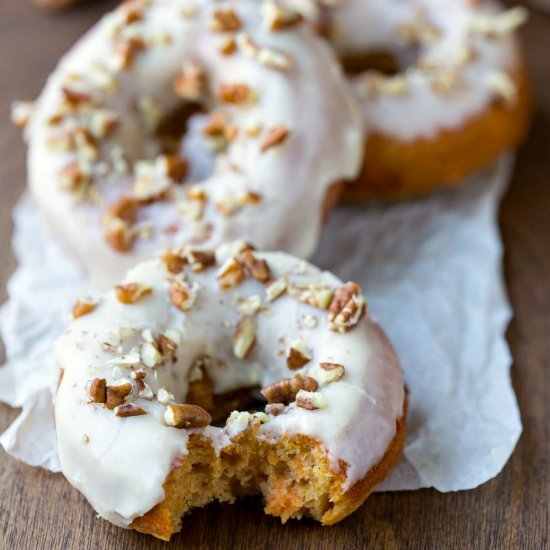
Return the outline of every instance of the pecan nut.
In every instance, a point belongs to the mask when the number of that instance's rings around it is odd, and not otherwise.
[[[328,318],[330,330],[343,333],[352,329],[366,313],[366,304],[359,285],[351,282],[337,289],[331,302],[329,308]]]
[[[201,407],[197,405],[187,404],[175,404],[167,406],[164,416],[165,423],[169,426],[181,429],[185,429],[202,428],[207,426],[211,423],[212,419],[209,413]]]
[[[315,391],[318,389],[318,384],[316,380],[308,376],[303,376],[298,374],[293,378],[282,379],[267,386],[261,389],[261,393],[267,400],[269,404],[278,403],[288,404],[295,400],[297,394],[300,390]]]

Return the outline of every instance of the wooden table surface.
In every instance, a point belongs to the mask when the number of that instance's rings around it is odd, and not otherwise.
[[[515,361],[512,374],[525,428],[515,452],[499,477],[474,490],[444,495],[432,490],[373,495],[356,513],[332,528],[323,528],[310,521],[291,521],[283,528],[277,519],[265,516],[259,499],[249,499],[232,506],[215,504],[184,519],[184,531],[170,542],[172,548],[290,549],[429,548],[496,548],[525,549],[550,548],[548,537],[550,486],[549,479],[550,345],[550,18],[534,12],[524,34],[535,85],[536,113],[530,138],[520,151],[515,176],[502,206],[501,225],[505,246],[505,274],[515,316],[507,334]],[[0,0],[0,301],[5,300],[5,283],[16,265],[10,250],[11,210],[25,184],[24,149],[18,133],[8,124],[9,106],[14,98],[34,98],[59,57],[115,1],[98,1],[60,15],[45,14],[31,7],[30,0]],[[120,529],[96,517],[86,500],[61,477],[19,463],[0,450],[0,550],[73,549],[166,548],[165,544],[146,536]],[[0,433],[18,413],[0,404]]]

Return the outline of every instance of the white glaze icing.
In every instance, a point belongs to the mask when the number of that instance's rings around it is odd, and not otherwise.
[[[56,345],[55,354],[57,363],[64,373],[56,396],[55,411],[59,457],[64,476],[82,492],[101,516],[119,525],[126,526],[163,499],[163,484],[177,457],[186,453],[186,445],[190,431],[204,433],[217,451],[230,443],[230,436],[247,427],[247,415],[232,415],[227,427],[190,430],[167,427],[162,420],[165,406],[155,400],[131,399],[146,410],[146,415],[120,419],[102,405],[88,402],[88,386],[93,378],[106,378],[108,384],[130,376],[130,367],[116,365],[120,357],[143,343],[143,331],[149,329],[156,335],[176,330],[180,337],[175,362],[168,361],[152,369],[137,365],[148,373],[145,379],[155,394],[165,386],[180,403],[185,399],[190,369],[196,357],[206,353],[212,358],[207,369],[218,393],[240,387],[263,386],[298,373],[320,380],[318,392],[327,404],[325,408],[312,411],[299,408],[293,402],[278,416],[264,415],[259,437],[275,440],[284,434],[306,434],[320,441],[336,466],[341,459],[347,463],[345,491],[380,461],[395,434],[397,420],[403,415],[404,385],[398,361],[388,341],[374,320],[367,315],[348,333],[331,332],[327,327],[327,312],[301,302],[287,294],[267,303],[265,286],[249,277],[237,287],[221,293],[214,266],[199,274],[188,272],[188,281],[200,284],[194,307],[185,313],[173,306],[168,296],[169,275],[160,259],[138,265],[127,274],[126,281],[141,283],[152,289],[152,293],[139,302],[131,305],[120,304],[113,290],[103,298],[95,311],[72,322]],[[273,277],[287,276],[290,283],[322,283],[336,290],[343,283],[335,277],[284,253],[256,253],[267,261]],[[232,350],[232,337],[239,318],[237,302],[254,295],[259,295],[267,309],[252,316],[256,327],[256,343],[245,360],[237,360]],[[285,349],[297,339],[301,339],[310,351],[311,361],[297,371],[291,371],[286,364]],[[339,363],[345,367],[345,374],[340,380],[324,383],[320,362]],[[217,250],[218,266],[231,251],[231,247]]]
[[[396,56],[401,70],[396,77],[386,79],[389,86],[405,87],[403,93],[369,93],[368,78],[372,77],[374,70],[351,78],[351,83],[363,111],[367,136],[378,132],[406,142],[421,138],[433,138],[441,129],[457,129],[464,125],[465,121],[486,109],[497,95],[508,92],[495,85],[495,75],[499,75],[500,82],[520,67],[519,49],[513,31],[526,17],[523,7],[506,13],[498,3],[484,0],[474,3],[467,0],[386,0],[382,1],[350,0],[338,0],[334,2],[318,2],[335,7],[323,8],[323,17],[330,25],[330,41],[341,57],[377,51],[386,51]],[[438,30],[439,37],[421,40],[413,47],[404,39],[403,25],[417,30],[426,23]],[[319,17],[320,11],[316,0],[287,0],[286,3],[295,7],[310,19],[315,20]],[[455,72],[459,74],[459,79],[448,93],[436,92],[433,86],[434,78],[443,78]],[[489,33],[479,32],[480,27],[498,28],[500,32]],[[421,68],[428,62],[435,67],[429,73]],[[475,52],[472,58],[464,61],[470,51]],[[511,32],[503,32],[507,25]],[[513,84],[509,94],[514,94]]]
[[[110,284],[138,261],[147,259],[162,247],[177,246],[200,239],[203,246],[214,246],[235,238],[245,238],[264,249],[281,249],[306,258],[317,245],[323,199],[330,184],[354,177],[360,165],[362,132],[360,118],[331,51],[305,27],[282,32],[269,32],[263,27],[257,2],[219,2],[183,0],[154,0],[143,9],[143,19],[123,28],[117,37],[138,37],[153,45],[136,54],[130,69],[121,72],[111,68],[115,48],[113,29],[123,17],[123,7],[106,16],[80,40],[60,62],[40,96],[26,132],[29,142],[28,171],[31,188],[52,227],[100,284]],[[62,88],[70,83],[78,89],[91,90],[103,107],[120,116],[120,125],[111,138],[101,140],[101,161],[108,160],[121,148],[132,161],[157,156],[160,147],[135,106],[149,101],[149,115],[169,112],[182,102],[172,91],[173,82],[181,73],[183,64],[192,59],[207,71],[210,91],[216,93],[221,83],[246,83],[257,95],[257,102],[249,106],[222,105],[240,132],[229,145],[225,155],[218,156],[213,173],[199,183],[212,199],[221,193],[236,195],[245,189],[261,194],[262,203],[245,207],[228,218],[217,212],[213,200],[207,201],[203,219],[196,223],[183,216],[176,206],[177,200],[187,192],[188,186],[172,186],[172,199],[141,208],[138,221],[152,223],[152,237],[137,240],[131,253],[118,253],[104,242],[99,221],[106,205],[75,201],[72,195],[59,187],[59,174],[66,165],[77,158],[75,152],[54,150],[46,145],[58,128],[47,123],[58,112],[63,99]],[[231,55],[222,55],[218,49],[222,34],[210,32],[213,11],[234,9],[242,23],[242,29],[260,48],[269,47],[292,57],[291,68],[281,71],[263,65],[239,49]],[[101,162],[94,168],[106,171],[95,175],[95,189],[109,202],[132,189],[133,177],[122,175]],[[285,125],[290,131],[288,140],[262,154],[259,146],[269,129],[279,125]],[[244,129],[259,122],[263,133],[257,138],[246,137]],[[117,90],[108,93],[97,88],[109,79],[115,83]],[[204,100],[208,109],[221,107],[212,93]],[[69,116],[64,128],[76,122]],[[99,77],[97,66],[108,75]],[[75,84],[71,74],[82,78]]]

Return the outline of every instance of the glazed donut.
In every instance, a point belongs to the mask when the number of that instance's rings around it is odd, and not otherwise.
[[[55,358],[61,374],[54,405],[59,458],[64,476],[87,498],[99,515],[118,525],[133,528],[166,540],[181,528],[181,516],[213,500],[233,502],[238,495],[263,493],[266,512],[283,520],[309,516],[327,525],[336,523],[356,509],[392,468],[402,449],[404,434],[405,389],[397,358],[378,324],[366,314],[366,304],[358,284],[342,282],[334,276],[282,252],[260,253],[239,241],[212,251],[187,248],[141,264],[132,269],[121,283],[98,301],[78,300],[74,309],[74,319],[55,346]],[[249,405],[255,388],[260,388],[265,401]],[[225,423],[212,423],[232,411]]]
[[[324,206],[334,203],[334,185],[357,174],[362,156],[362,130],[357,111],[337,63],[328,47],[307,28],[272,31],[263,26],[260,7],[253,1],[138,0],[123,5],[105,17],[71,49],[52,74],[31,115],[26,132],[29,143],[28,168],[30,187],[51,226],[97,281],[110,284],[139,260],[149,259],[158,249],[191,244],[211,247],[236,238],[244,238],[263,248],[281,249],[306,258],[316,247]],[[189,140],[181,138],[187,125]],[[192,151],[188,159],[182,151]]]
[[[530,94],[523,57],[514,35],[515,29],[525,21],[527,15],[524,7],[503,11],[496,2],[481,0],[387,0],[383,1],[341,0],[326,2],[311,0],[287,0],[295,7],[318,25],[331,42],[348,72],[353,89],[363,112],[366,133],[364,162],[361,174],[347,189],[349,198],[404,198],[424,194],[438,188],[459,183],[469,174],[490,165],[502,152],[517,145],[525,135],[530,115]],[[284,14],[282,7],[272,4],[266,9],[273,14]]]

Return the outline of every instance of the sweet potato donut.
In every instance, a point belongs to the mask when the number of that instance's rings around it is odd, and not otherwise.
[[[31,188],[52,227],[97,280],[119,280],[127,268],[150,256],[160,248],[188,244],[211,246],[236,238],[245,238],[264,248],[285,250],[306,258],[316,247],[325,198],[331,185],[358,174],[362,155],[360,118],[335,58],[328,47],[307,28],[270,30],[262,21],[260,6],[254,1],[137,0],[123,5],[103,18],[60,62],[37,102],[27,128],[29,144],[28,168]]]
[[[394,465],[402,449],[404,434],[405,390],[398,361],[382,330],[366,313],[366,304],[359,285],[341,280],[285,253],[258,253],[240,241],[218,248],[215,252],[188,248],[136,266],[125,279],[98,302],[79,300],[74,309],[75,318],[56,345],[55,357],[62,374],[54,403],[59,457],[64,476],[86,497],[101,517],[166,540],[181,528],[181,516],[214,500],[233,502],[238,495],[263,494],[266,513],[286,519],[310,516],[326,525],[335,524],[357,508]],[[263,399],[250,403],[255,391]]]
[[[348,197],[358,199],[377,197],[393,199],[420,195],[442,187],[456,184],[473,172],[489,165],[504,151],[517,145],[525,134],[530,115],[530,93],[521,52],[513,32],[527,17],[523,7],[504,11],[496,2],[481,0],[386,0],[382,1],[342,0],[330,3],[330,8],[318,7],[329,3],[304,0],[288,1],[316,22],[332,43],[350,75],[352,85],[363,112],[366,133],[364,162],[361,174],[348,188]],[[282,10],[272,5],[270,13]]]

